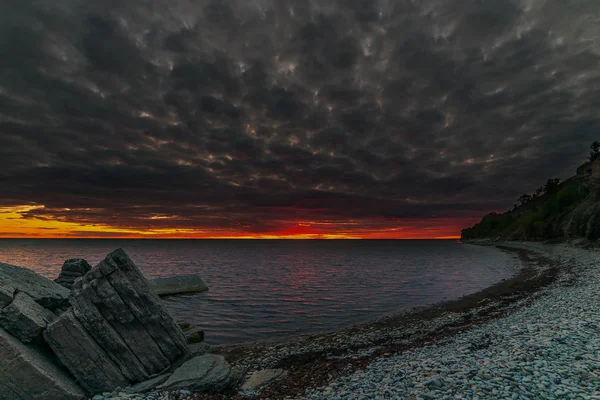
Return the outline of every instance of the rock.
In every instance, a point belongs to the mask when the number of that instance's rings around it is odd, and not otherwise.
[[[171,370],[175,370],[185,362],[193,358],[209,353],[213,349],[210,345],[204,342],[196,343],[188,345],[188,351],[186,355],[173,362],[171,366]]]
[[[85,398],[85,393],[67,374],[60,369],[46,356],[32,347],[24,344],[0,328],[0,376],[0,397],[4,400],[76,400]]]
[[[159,298],[153,291],[148,282],[123,250],[119,249],[112,253],[84,276],[74,283],[71,298],[74,315],[117,366],[128,380],[133,383],[145,381],[153,375],[161,373],[170,367],[171,362],[185,354],[187,349],[187,342],[183,333],[163,306]]]
[[[55,282],[69,289],[71,289],[75,280],[85,275],[92,268],[87,261],[83,259],[73,258],[65,261],[62,267],[61,273],[59,275],[55,280]]]
[[[265,369],[267,370],[256,371],[245,381],[241,388],[242,392],[256,392],[268,386],[275,381],[283,378],[287,375],[287,371],[280,369]]]
[[[152,279],[150,282],[157,295],[161,296],[165,296],[189,293],[196,293],[208,290],[207,286],[198,275],[190,274],[191,275],[186,275],[163,278]]]
[[[152,390],[166,381],[171,375],[170,372],[166,374],[162,374],[150,379],[132,386],[126,389],[125,392],[130,394],[137,393],[145,393]]]
[[[182,322],[178,323],[179,327],[183,330],[185,331],[185,330],[190,328],[191,326],[191,324],[186,322]]]
[[[56,315],[50,311],[45,309],[34,301],[30,296],[23,292],[17,292],[11,304],[0,310],[0,324],[5,330],[25,343],[30,342],[41,335],[42,332],[50,322],[56,318]]]
[[[219,392],[225,390],[231,385],[232,369],[230,365],[223,357],[218,355],[207,354],[190,359],[182,364],[169,378],[165,383],[158,387],[160,390],[177,390],[182,389],[200,392]]]
[[[65,288],[53,281],[41,276],[30,270],[4,263],[0,263],[0,293],[4,293],[0,297],[5,299],[0,301],[5,301],[8,295],[16,290],[27,294],[43,307],[52,310],[64,307],[68,307],[69,290]]]
[[[204,332],[200,327],[196,326],[193,326],[189,328],[184,330],[183,332],[185,336],[188,343],[191,344],[203,342],[204,338]]]
[[[4,307],[12,302],[13,298],[16,288],[13,284],[8,278],[7,276],[0,274],[0,309],[4,308]]]
[[[110,391],[119,386],[123,387],[130,384],[118,367],[88,333],[75,316],[72,310],[69,310],[50,323],[44,333],[44,337],[46,341],[61,361],[85,389],[91,393],[97,393],[105,391]]]

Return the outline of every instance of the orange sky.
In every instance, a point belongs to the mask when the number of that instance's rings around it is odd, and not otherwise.
[[[14,207],[0,207],[0,238],[224,238],[247,239],[418,239],[444,239],[460,237],[460,230],[477,222],[480,217],[455,219],[433,218],[425,220],[411,219],[396,221],[371,220],[349,221],[298,221],[294,219],[280,222],[280,227],[272,231],[257,233],[243,230],[246,227],[236,227],[234,223],[230,227],[206,229],[199,227],[195,229],[161,225],[157,226],[152,223],[158,220],[168,219],[154,216],[146,219],[144,227],[108,225],[92,221],[88,222],[73,222],[64,217],[48,218],[31,217],[26,214],[30,211],[42,208],[44,206],[18,206]]]

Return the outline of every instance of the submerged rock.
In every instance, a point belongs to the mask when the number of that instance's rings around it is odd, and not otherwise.
[[[201,327],[195,326],[191,326],[188,328],[183,330],[185,336],[188,343],[190,344],[199,343],[204,341],[204,332]]]
[[[184,275],[165,278],[159,278],[151,280],[150,282],[155,292],[160,296],[165,296],[181,294],[202,292],[208,290],[207,286],[199,276],[195,274],[191,274],[189,275]]]
[[[34,348],[24,344],[0,328],[0,397],[4,400],[79,400],[85,397],[84,391],[63,371],[54,364],[51,359]]]
[[[0,326],[23,342],[28,343],[40,336],[42,332],[50,322],[56,318],[56,315],[50,311],[45,309],[34,301],[30,296],[23,292],[17,292],[11,304],[0,310]]]
[[[61,272],[55,280],[55,282],[66,288],[71,289],[75,280],[83,276],[93,268],[90,265],[86,260],[77,258],[65,260]]]
[[[206,354],[187,361],[174,371],[174,372],[164,384],[158,387],[162,390],[177,390],[182,389],[201,392],[217,392],[225,390],[231,385],[232,379],[232,370],[231,366],[223,357],[218,355]]]
[[[68,307],[69,290],[51,280],[41,276],[28,269],[3,263],[0,263],[0,307],[11,302],[16,290],[23,292],[29,295],[32,299],[45,308],[52,310]]]

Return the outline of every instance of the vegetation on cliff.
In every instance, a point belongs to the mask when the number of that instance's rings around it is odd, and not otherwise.
[[[532,194],[524,194],[518,199],[518,203],[512,210],[501,214],[497,213],[491,213],[487,215],[477,224],[470,228],[464,229],[461,236],[464,240],[480,239],[503,240],[526,240],[547,239],[569,237],[583,237],[593,240],[600,238],[600,188],[594,178],[596,171],[600,172],[600,143],[594,142],[591,146],[591,150],[588,162],[579,168],[576,175],[561,183],[558,179],[550,179]]]

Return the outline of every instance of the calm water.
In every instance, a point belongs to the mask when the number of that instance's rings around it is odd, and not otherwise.
[[[196,241],[90,240],[0,240],[0,261],[27,267],[49,278],[56,278],[64,259],[75,257],[86,258],[93,266],[108,253],[119,247],[124,248],[148,278],[194,273],[200,274],[210,288],[209,292],[165,299],[166,305],[178,321],[187,321],[204,327],[207,341],[214,344],[231,343],[270,338],[292,334],[325,331],[366,321],[393,312],[430,304],[475,292],[512,275],[519,268],[518,260],[512,255],[493,248],[457,244],[452,241],[249,241],[203,240]]]

